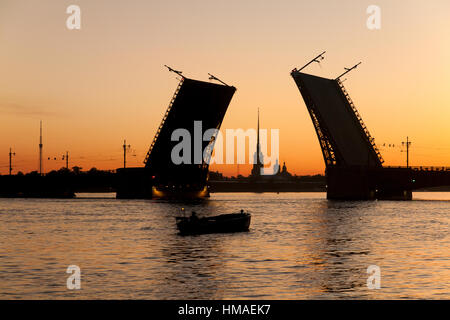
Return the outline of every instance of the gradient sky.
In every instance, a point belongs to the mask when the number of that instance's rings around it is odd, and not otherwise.
[[[324,167],[321,151],[309,116],[298,89],[289,74],[294,67],[299,67],[325,49],[327,53],[323,66],[313,65],[307,71],[313,74],[333,78],[360,60],[364,63],[347,77],[346,86],[377,144],[400,144],[408,134],[413,142],[411,153],[411,165],[450,165],[450,4],[448,0],[414,1],[387,0],[303,1],[214,1],[192,0],[188,1],[42,0],[38,1],[0,0],[0,174],[8,173],[8,153],[11,146],[16,153],[14,169],[27,172],[38,168],[39,119],[44,121],[44,157],[58,157],[57,161],[46,161],[43,168],[47,171],[65,166],[60,157],[68,150],[71,156],[70,166],[78,165],[84,168],[114,169],[122,165],[122,146],[124,138],[133,147],[128,160],[130,166],[140,166],[177,84],[177,79],[162,66],[166,64],[183,71],[187,77],[206,81],[208,71],[238,88],[221,128],[255,128],[257,108],[261,108],[261,127],[280,129],[280,161],[286,161],[289,170],[297,175],[323,173]],[[82,29],[70,31],[66,27],[66,8],[72,4],[80,5],[82,13]],[[382,12],[382,29],[374,31],[368,30],[366,8],[372,4],[380,5]],[[398,148],[380,148],[387,165],[405,165],[405,154]],[[236,166],[215,165],[210,169],[222,171],[229,175],[236,175]],[[241,166],[240,173],[245,175],[248,168]]]

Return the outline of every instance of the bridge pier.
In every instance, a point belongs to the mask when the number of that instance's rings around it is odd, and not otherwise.
[[[147,169],[143,167],[139,167],[137,168],[121,168],[116,170],[116,179],[115,183],[116,187],[116,199],[152,199],[152,187],[153,185],[151,172]]]
[[[327,193],[327,199],[336,200],[412,200],[411,170],[407,169],[374,168],[360,167],[330,167],[326,169]]]
[[[327,190],[327,199],[334,200],[370,200],[375,199],[376,190],[369,185],[369,178],[367,170],[362,168],[356,168],[352,169],[344,168],[327,168],[326,172]]]
[[[382,200],[402,200],[407,201],[412,200],[412,190],[403,190],[399,189],[401,190],[382,190],[382,191],[378,193],[377,199]]]

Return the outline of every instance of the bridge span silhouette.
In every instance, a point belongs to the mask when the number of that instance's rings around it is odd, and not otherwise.
[[[413,190],[429,187],[446,186],[450,185],[450,168],[444,167],[391,167],[383,166],[384,161],[381,154],[348,93],[339,77],[335,79],[329,79],[308,74],[302,72],[304,67],[299,70],[294,69],[291,74],[302,96],[314,126],[322,152],[326,169],[327,199],[350,200],[384,199],[401,200],[411,200]],[[319,62],[323,53],[310,62]],[[358,66],[346,70],[345,74]]]

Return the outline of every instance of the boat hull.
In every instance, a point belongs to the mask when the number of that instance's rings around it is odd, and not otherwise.
[[[194,220],[187,217],[181,217],[177,218],[177,227],[180,233],[184,235],[195,234],[221,233],[244,232],[249,230],[251,219],[251,215],[247,213],[240,213],[236,214],[226,214],[218,216],[196,219]]]

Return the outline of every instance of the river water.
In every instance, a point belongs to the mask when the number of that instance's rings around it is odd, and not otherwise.
[[[118,200],[110,198],[112,194],[97,195],[79,194],[81,198],[68,200],[32,199],[0,199],[0,299],[315,299],[409,299],[413,298],[450,299],[450,193],[414,193],[414,201],[402,202],[386,201],[344,202],[326,201],[324,193],[295,193],[231,194],[213,194],[209,200],[195,204],[187,204],[148,200]],[[174,219],[179,214],[182,206],[189,212],[193,208],[202,216],[235,212],[242,208],[252,213],[251,230],[245,233],[178,236]],[[69,265],[77,265],[81,271],[81,290],[69,290],[65,282],[70,275],[66,271]],[[381,272],[381,289],[367,288],[367,267],[377,265]]]

